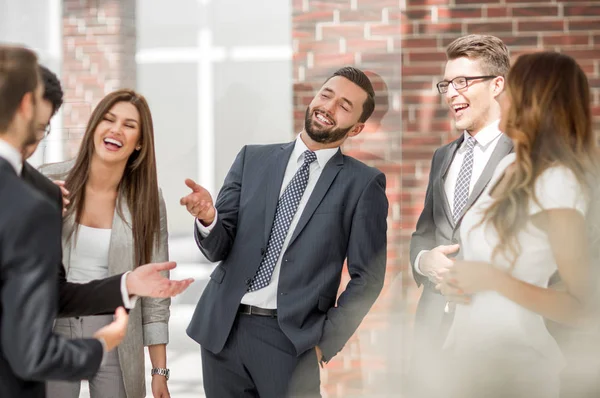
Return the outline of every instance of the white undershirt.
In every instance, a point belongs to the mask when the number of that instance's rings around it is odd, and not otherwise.
[[[72,240],[73,244],[70,257],[70,261],[67,279],[69,282],[80,283],[86,283],[93,280],[102,279],[108,277],[108,259],[111,234],[112,229],[102,229],[85,226],[80,224],[78,232],[73,234]]]

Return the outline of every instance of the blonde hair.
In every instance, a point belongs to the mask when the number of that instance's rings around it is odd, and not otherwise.
[[[485,74],[497,76],[506,76],[510,67],[510,61],[509,52],[505,44],[499,38],[489,35],[477,35],[476,34],[461,37],[453,41],[447,48],[446,53],[449,60],[465,57],[476,60],[481,60],[481,66]]]

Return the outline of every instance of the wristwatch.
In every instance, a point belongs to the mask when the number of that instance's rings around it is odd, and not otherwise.
[[[170,371],[169,369],[161,368],[152,368],[151,371],[151,375],[160,375],[165,377],[168,382],[169,379]]]

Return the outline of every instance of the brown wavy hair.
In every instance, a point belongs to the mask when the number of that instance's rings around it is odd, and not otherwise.
[[[70,198],[71,204],[67,211],[66,217],[75,213],[76,226],[79,224],[85,200],[85,187],[89,177],[91,161],[94,153],[94,133],[98,125],[109,110],[116,104],[120,102],[127,102],[133,104],[139,112],[140,118],[140,141],[141,149],[132,153],[129,158],[118,188],[117,211],[120,217],[124,220],[120,200],[123,195],[132,216],[132,231],[134,240],[135,260],[136,266],[151,262],[153,248],[160,238],[159,194],[158,189],[153,124],[150,110],[146,98],[132,90],[122,89],[109,94],[102,99],[93,111],[87,126],[76,161],[65,182],[66,187],[71,193]]]
[[[509,96],[511,104],[508,114],[503,115],[506,121],[505,132],[515,143],[516,160],[513,172],[509,175],[506,189],[498,194],[490,208],[485,212],[483,220],[489,220],[498,232],[500,240],[494,251],[494,256],[505,252],[514,265],[521,248],[516,236],[529,221],[528,207],[532,200],[539,204],[535,194],[536,181],[545,170],[558,165],[566,167],[574,174],[581,186],[589,192],[591,176],[596,169],[597,150],[592,130],[589,83],[585,74],[573,58],[563,54],[552,52],[539,52],[520,56],[508,74],[505,95]]]

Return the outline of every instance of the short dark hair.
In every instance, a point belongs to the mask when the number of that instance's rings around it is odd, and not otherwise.
[[[43,99],[49,101],[52,105],[53,110],[52,115],[56,114],[56,113],[63,104],[63,92],[60,81],[56,75],[46,67],[42,65],[39,65],[41,78],[44,85],[44,90]]]
[[[360,87],[367,93],[367,98],[363,104],[363,111],[359,119],[359,122],[364,123],[373,113],[375,106],[375,93],[371,82],[365,73],[358,69],[350,66],[346,66],[337,70],[332,76],[327,79],[327,81],[336,76],[340,76],[346,78]]]
[[[38,83],[38,67],[36,54],[32,51],[23,47],[4,45],[0,45],[0,132],[5,132],[9,127],[12,122],[24,96],[28,93],[36,91]]]

